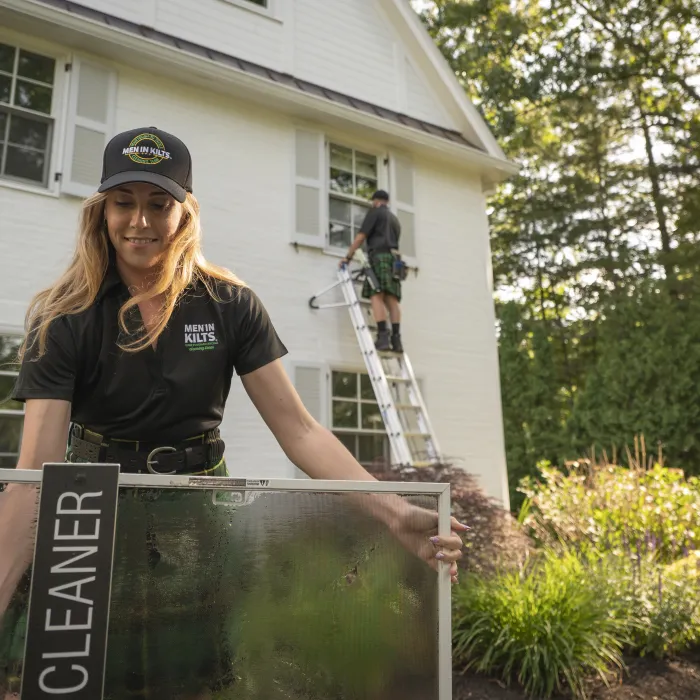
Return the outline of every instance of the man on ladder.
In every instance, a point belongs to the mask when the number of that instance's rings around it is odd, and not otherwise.
[[[401,231],[400,221],[388,207],[389,195],[385,190],[379,190],[372,195],[372,209],[368,212],[358,233],[349,248],[346,257],[340,262],[340,266],[347,265],[357,250],[366,242],[367,252],[372,274],[363,282],[362,297],[371,299],[373,315],[377,324],[377,336],[374,347],[380,351],[403,352],[400,330],[401,312],[401,281],[405,276],[405,270],[399,254],[399,242]],[[391,337],[387,326],[387,306],[392,326]]]

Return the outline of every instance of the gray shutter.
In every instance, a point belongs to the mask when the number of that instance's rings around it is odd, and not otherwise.
[[[114,131],[114,117],[116,109],[117,76],[115,71],[101,64],[86,59],[75,57],[72,63],[67,121],[67,128],[61,192],[83,198],[90,196],[98,189],[102,171],[102,157],[105,146]]]
[[[318,363],[295,363],[293,370],[293,381],[300,399],[314,419],[324,426],[328,427],[328,408],[327,385],[328,371],[325,365]],[[294,466],[295,472],[295,478],[308,478],[305,473]]]
[[[326,382],[327,372],[325,366],[319,363],[295,363],[294,368],[294,382],[297,392],[309,413],[322,425],[327,426],[327,409]]]
[[[296,243],[317,247],[324,247],[326,239],[325,230],[326,226],[325,157],[325,146],[323,133],[298,129],[295,133],[295,224],[293,239]]]
[[[402,155],[394,154],[390,159],[391,196],[393,201],[392,207],[401,224],[401,230],[400,249],[403,256],[410,259],[416,259],[416,232],[414,198],[414,169],[410,160]]]

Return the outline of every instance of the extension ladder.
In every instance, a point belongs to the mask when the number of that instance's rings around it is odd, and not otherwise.
[[[363,303],[358,296],[356,285],[367,279],[373,284],[373,273],[359,250],[356,256],[363,259],[361,268],[351,273],[347,266],[338,269],[338,281],[320,292],[309,300],[309,305],[315,309],[347,306],[389,440],[395,463],[403,467],[422,467],[440,463],[440,453],[436,437],[430,421],[423,397],[407,353],[376,351],[372,333],[373,327],[364,316]],[[345,302],[320,305],[315,302],[318,297],[340,285]]]

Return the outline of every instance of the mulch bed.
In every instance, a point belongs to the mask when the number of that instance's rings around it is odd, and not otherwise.
[[[661,662],[651,658],[631,658],[626,660],[627,668],[626,674],[620,679],[611,679],[609,688],[599,681],[590,683],[589,700],[700,700],[700,652]],[[506,688],[498,681],[477,675],[460,676],[455,673],[453,700],[532,700],[516,688]],[[553,700],[568,700],[568,698],[557,698]]]

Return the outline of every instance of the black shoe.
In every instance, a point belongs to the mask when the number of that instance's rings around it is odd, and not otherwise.
[[[403,353],[404,351],[400,334],[393,334],[391,337],[391,347],[394,352],[399,353]]]
[[[387,351],[391,349],[389,330],[385,331],[379,331],[375,343],[375,348],[379,351]]]

